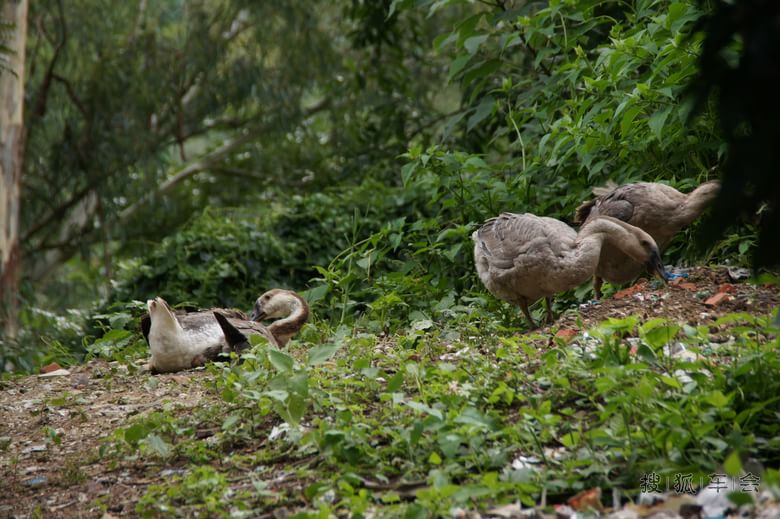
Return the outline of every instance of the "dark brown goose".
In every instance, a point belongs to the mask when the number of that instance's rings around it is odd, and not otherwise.
[[[611,217],[597,217],[578,233],[560,220],[528,214],[504,213],[497,217],[492,218],[472,234],[476,267],[480,278],[487,289],[498,298],[519,306],[532,327],[536,327],[527,306],[543,296],[547,301],[547,320],[552,323],[551,295],[579,286],[595,272],[603,244],[609,243],[663,278],[663,268],[657,246],[650,235],[638,228]]]
[[[575,222],[585,227],[598,216],[610,216],[640,228],[652,236],[662,252],[674,235],[698,217],[715,198],[720,188],[719,181],[711,181],[702,184],[692,192],[684,194],[665,184],[641,182],[619,186],[613,183],[606,187],[594,189],[595,198],[582,204],[576,211]],[[593,284],[596,298],[601,298],[601,286],[604,280],[617,284],[626,283],[636,278],[642,272],[642,264],[618,249],[614,244],[606,243],[602,249]]]

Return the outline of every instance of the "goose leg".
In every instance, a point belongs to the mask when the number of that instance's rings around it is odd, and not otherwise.
[[[530,325],[531,329],[536,329],[537,326],[532,317],[529,311],[527,301],[522,300],[518,302],[523,313],[528,321]]]
[[[554,317],[552,311],[552,297],[548,295],[545,299],[546,304],[547,324],[552,324],[554,321]]]
[[[602,298],[602,294],[601,289],[603,283],[603,279],[599,277],[594,275],[593,282],[593,287],[595,299],[599,300]]]

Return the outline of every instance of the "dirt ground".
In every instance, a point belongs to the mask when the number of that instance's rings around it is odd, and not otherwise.
[[[58,372],[0,381],[0,517],[60,517],[106,517],[134,515],[135,503],[149,484],[164,482],[166,467],[146,465],[139,461],[115,466],[101,459],[99,451],[104,439],[119,427],[126,427],[133,416],[153,410],[168,409],[176,413],[185,413],[197,406],[216,401],[217,397],[204,389],[197,379],[211,376],[201,370],[152,377],[130,366],[102,361],[92,361],[84,365],[69,368],[67,373]],[[751,285],[724,268],[697,268],[677,271],[678,277],[667,286],[653,282],[641,282],[599,302],[591,302],[564,313],[555,324],[538,330],[542,335],[573,334],[579,329],[577,318],[587,327],[607,318],[638,314],[644,319],[660,317],[692,325],[710,325],[719,317],[732,312],[743,312],[764,316],[780,306],[780,289],[773,285]]]

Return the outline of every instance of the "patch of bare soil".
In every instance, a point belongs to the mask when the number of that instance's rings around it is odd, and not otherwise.
[[[153,377],[123,364],[92,361],[87,364],[69,369],[69,373],[51,376],[30,376],[0,383],[0,517],[28,517],[39,512],[42,517],[96,517],[133,516],[135,504],[149,484],[164,482],[166,472],[159,465],[148,466],[141,462],[113,464],[100,456],[99,449],[105,438],[118,428],[128,426],[135,415],[166,409],[178,415],[188,413],[199,406],[216,405],[219,399],[202,383],[211,375],[201,370]],[[756,315],[767,315],[780,305],[780,288],[770,285],[759,286],[734,281],[725,268],[691,268],[668,285],[641,282],[597,303],[588,303],[561,316],[555,324],[539,331],[545,343],[555,334],[573,334],[581,331],[577,319],[587,328],[609,317],[619,318],[636,313],[645,319],[660,317],[692,325],[710,325],[718,318],[731,312],[745,312]]]
[[[202,370],[152,377],[147,373],[131,372],[122,364],[96,360],[49,376],[32,376],[0,383],[0,479],[3,489],[0,493],[0,517],[26,517],[38,511],[45,517],[101,517],[105,511],[119,515],[131,514],[135,503],[149,483],[160,482],[159,469],[148,474],[144,466],[112,467],[99,456],[100,441],[118,428],[127,426],[132,416],[166,408],[175,414],[184,413],[217,397],[205,391],[198,380],[209,375]]]
[[[657,280],[649,281],[641,279],[635,284],[599,301],[593,301],[581,305],[578,309],[565,312],[555,323],[542,329],[543,334],[555,332],[563,336],[581,331],[577,321],[581,321],[585,330],[608,318],[624,318],[630,315],[638,315],[643,320],[662,318],[691,326],[711,325],[719,318],[730,313],[741,312],[753,315],[768,315],[780,306],[780,287],[770,284],[758,285],[739,281],[733,269],[731,276],[727,267],[694,267],[689,269],[674,269],[680,274],[666,285]]]

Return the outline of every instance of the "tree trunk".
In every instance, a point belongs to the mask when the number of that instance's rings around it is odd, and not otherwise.
[[[24,96],[25,54],[27,27],[28,0],[5,0],[0,11],[0,20],[13,24],[11,39],[4,44],[13,51],[8,57],[7,69],[0,70],[0,322],[3,326],[5,338],[15,338],[18,326],[17,317],[19,276],[21,264],[19,243],[20,193],[24,139],[23,110]]]

